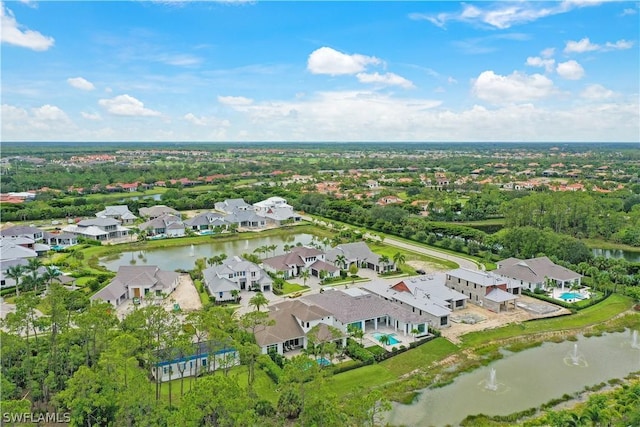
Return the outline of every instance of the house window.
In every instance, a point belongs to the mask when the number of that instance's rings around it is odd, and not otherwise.
[[[447,318],[448,317],[444,316],[440,318],[440,325],[443,326],[447,325]]]
[[[223,296],[223,292],[219,292],[219,297],[222,301]]]
[[[167,367],[163,367],[163,375],[165,375],[169,372],[168,371]]]
[[[278,351],[278,346],[277,344],[267,345],[267,353],[277,353]]]
[[[458,277],[457,282],[460,283],[461,281],[460,277],[459,279]]]
[[[477,284],[474,283],[474,289],[477,289]]]
[[[251,272],[251,277],[256,277],[256,272],[254,271]]]
[[[206,366],[207,364],[207,360],[208,359],[204,358],[202,360],[202,366]]]

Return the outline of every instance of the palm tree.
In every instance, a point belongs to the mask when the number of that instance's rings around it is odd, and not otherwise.
[[[335,261],[341,269],[346,269],[346,257],[343,255],[341,254],[336,256]]]
[[[386,255],[381,255],[379,258],[379,263],[383,265],[383,272],[386,272],[387,268],[388,265],[390,260],[388,256]]]
[[[310,275],[309,270],[307,269],[301,271],[300,276],[303,280],[304,287],[305,285],[306,287],[306,281],[309,279]]]
[[[269,302],[267,298],[264,296],[262,292],[259,292],[249,300],[249,305],[255,307],[256,311],[260,311],[260,307],[262,306],[266,306]]]
[[[277,250],[278,246],[279,245],[274,244],[273,245],[269,245],[267,248],[269,252],[270,251],[272,252],[272,256],[275,256],[275,251]]]
[[[38,273],[37,271],[42,265],[41,261],[37,258],[30,258],[26,267],[26,270],[30,272],[30,280],[32,283],[34,289],[32,290],[37,291],[38,279]]]
[[[48,286],[46,288],[50,288],[53,281],[55,279],[61,276],[63,274],[58,269],[53,266],[45,266],[46,270],[43,274],[43,278],[46,282]]]
[[[404,254],[400,252],[394,253],[393,260],[396,266],[396,270],[400,269],[401,266],[406,262],[406,258]]]
[[[237,304],[239,297],[240,291],[236,289],[235,289],[231,291],[231,294]]]
[[[388,346],[390,342],[390,339],[388,335],[386,334],[382,334],[378,339],[381,344],[385,346]]]
[[[420,331],[416,328],[414,328],[411,330],[411,334],[412,334],[414,338],[414,342],[416,341],[416,337],[419,332]]]
[[[9,267],[6,272],[6,276],[11,279],[15,281],[16,296],[20,296],[19,287],[20,283],[19,282],[25,270],[24,266],[20,265],[14,265],[16,266]]]

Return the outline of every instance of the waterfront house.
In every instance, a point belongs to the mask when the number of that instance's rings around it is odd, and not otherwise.
[[[120,266],[116,275],[107,286],[100,290],[89,299],[94,300],[103,300],[117,307],[125,301],[135,298],[142,300],[146,299],[151,300],[164,297],[174,291],[178,285],[179,281],[179,274],[175,272],[161,270],[156,266]]]
[[[236,299],[236,292],[248,290],[261,291],[263,292],[272,290],[272,280],[268,274],[261,268],[257,265],[235,255],[234,257],[224,260],[222,264],[213,266],[203,270],[203,275],[204,283],[209,293],[217,302],[232,301]]]
[[[546,290],[550,288],[557,287],[563,289],[570,288],[574,285],[580,285],[582,276],[578,273],[554,263],[547,257],[538,257],[524,260],[516,258],[508,258],[497,263],[498,267],[493,273],[517,282],[524,289],[531,291],[538,289]]]
[[[491,272],[480,271],[463,268],[460,268],[446,272],[446,286],[465,295],[469,295],[469,302],[480,306],[497,313],[515,308],[516,301],[520,292],[520,284],[515,281],[498,275]]]

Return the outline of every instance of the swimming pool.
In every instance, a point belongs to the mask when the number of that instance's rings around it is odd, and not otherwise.
[[[574,300],[581,300],[586,298],[582,295],[577,293],[569,292],[565,292],[559,296],[559,298],[565,301]]]
[[[391,345],[399,344],[401,342],[400,341],[396,339],[396,335],[394,334],[388,334],[374,333],[373,335],[376,340],[381,341],[381,337],[383,336],[387,336],[388,338],[388,344]]]
[[[322,357],[317,359],[316,358],[316,362],[321,366],[327,366],[331,364],[331,362],[327,359]]]

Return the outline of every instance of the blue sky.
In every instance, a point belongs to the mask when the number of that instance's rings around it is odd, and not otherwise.
[[[9,141],[507,141],[640,141],[639,2],[571,0],[552,2],[359,1],[355,2],[244,2],[135,1],[105,2],[3,1],[1,38],[2,140]]]

